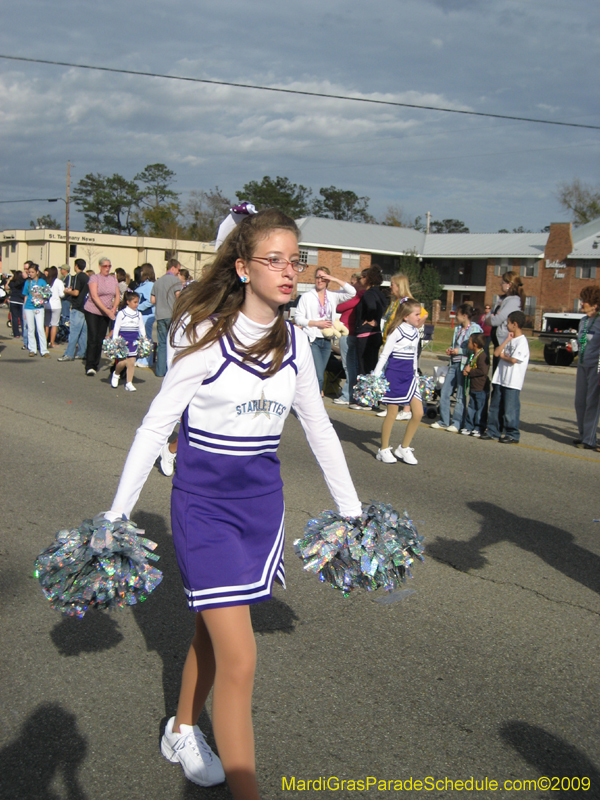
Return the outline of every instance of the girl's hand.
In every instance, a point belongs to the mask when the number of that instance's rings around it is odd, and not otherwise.
[[[312,320],[308,323],[310,327],[315,327],[320,329],[324,329],[328,328],[332,326],[331,320],[327,320],[323,319],[324,320]]]

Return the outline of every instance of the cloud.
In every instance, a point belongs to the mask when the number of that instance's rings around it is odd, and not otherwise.
[[[346,101],[270,93],[255,90],[0,61],[0,171],[4,199],[62,194],[67,159],[73,162],[73,183],[89,172],[118,173],[131,178],[147,164],[162,161],[177,172],[177,190],[186,193],[218,184],[231,197],[246,181],[279,174],[315,189],[333,184],[371,197],[371,212],[383,217],[387,203],[396,202],[415,215],[430,209],[436,218],[459,217],[473,230],[542,226],[558,213],[552,190],[559,181],[590,173],[596,153],[585,132]],[[216,6],[201,0],[174,0],[168,7],[153,0],[132,0],[125,6],[106,0],[101,9],[75,6],[68,0],[54,0],[51,8],[39,0],[24,0],[5,9],[0,52],[166,73],[478,111],[599,122],[596,82],[598,41],[591,19],[593,0],[582,0],[577,11],[497,0],[458,3],[381,0],[368,6],[332,0],[326,6],[313,0],[274,7],[270,0],[255,0],[251,7],[239,0]],[[1,205],[0,228],[29,222],[35,210]]]

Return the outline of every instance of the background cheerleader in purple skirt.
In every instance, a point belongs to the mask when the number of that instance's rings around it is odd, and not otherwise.
[[[108,519],[130,516],[151,468],[181,417],[171,508],[173,539],[189,608],[196,612],[196,631],[184,665],[178,706],[161,739],[161,753],[171,762],[181,764],[187,779],[207,787],[227,780],[235,800],[261,800],[256,777],[251,706],[257,652],[248,605],[270,598],[274,580],[284,583],[284,504],[277,450],[285,419],[293,405],[341,515],[357,518],[362,512],[340,445],[322,402],[308,338],[283,320],[283,308],[293,295],[298,273],[307,268],[300,260],[297,226],[293,220],[272,208],[247,217],[229,234],[201,278],[183,291],[175,307],[169,342],[172,361],[160,391],[137,432]],[[220,757],[211,751],[196,723],[212,687],[212,725]]]
[[[395,463],[398,459],[415,466],[418,462],[410,445],[423,415],[423,408],[419,392],[418,379],[418,351],[419,339],[418,328],[421,323],[421,306],[419,302],[409,297],[403,297],[400,301],[394,318],[388,330],[387,339],[374,372],[379,375],[383,372],[390,385],[389,389],[380,402],[387,406],[387,413],[382,425],[381,446],[376,456],[377,460],[387,464]],[[393,453],[389,443],[392,429],[400,406],[410,405],[412,416],[407,425],[402,443]]]
[[[124,294],[115,321],[112,338],[117,339],[120,335],[128,344],[128,357],[117,362],[111,377],[111,386],[117,389],[122,372],[126,370],[126,381],[125,390],[130,391],[137,391],[132,383],[137,353],[137,343],[140,338],[145,336],[146,332],[143,315],[137,310],[140,297],[136,292],[127,289]]]

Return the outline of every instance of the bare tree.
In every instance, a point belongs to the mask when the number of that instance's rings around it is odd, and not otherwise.
[[[558,185],[557,194],[560,205],[566,210],[571,212],[573,221],[575,225],[582,225],[594,219],[600,217],[600,188],[583,183],[578,178],[574,178],[570,183],[564,182]]]
[[[413,221],[406,214],[403,208],[398,205],[391,204],[387,208],[386,214],[382,221],[382,224],[388,226],[406,228],[413,227]]]

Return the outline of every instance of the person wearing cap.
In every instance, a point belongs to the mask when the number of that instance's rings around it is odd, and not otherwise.
[[[72,277],[70,273],[70,268],[68,264],[64,264],[59,267],[59,277],[63,284],[65,289],[71,286]],[[61,304],[61,319],[66,322],[70,316],[70,309],[71,307],[69,297],[65,294]]]

